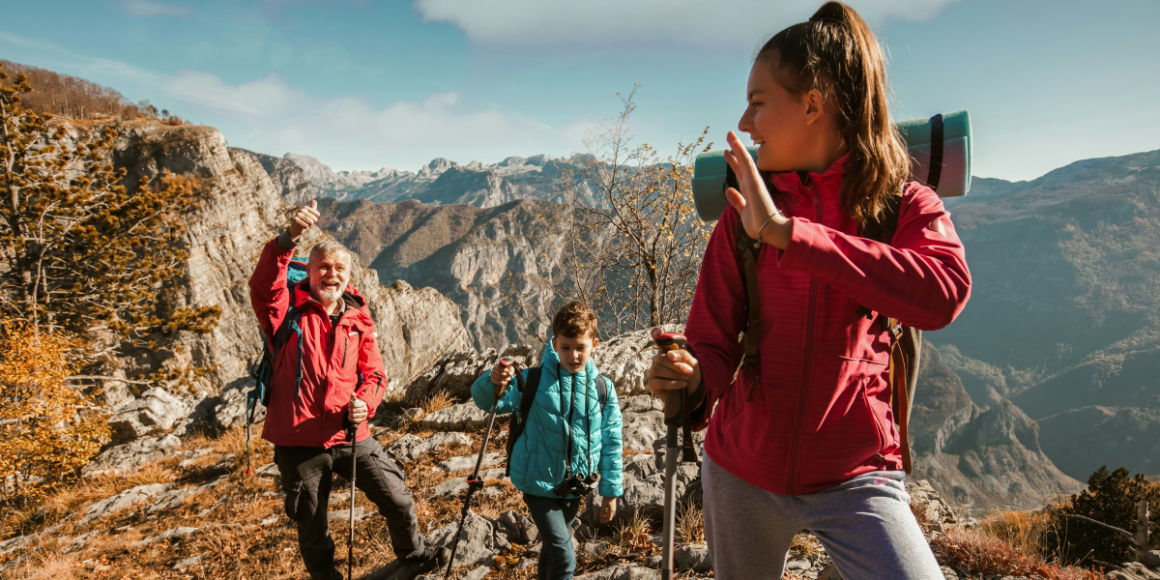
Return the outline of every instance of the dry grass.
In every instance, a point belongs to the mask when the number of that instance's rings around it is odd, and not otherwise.
[[[1027,576],[1036,575],[1049,580],[1106,580],[1103,572],[1046,562],[1039,554],[1021,552],[1004,541],[982,530],[967,530],[955,528],[934,539],[931,544],[943,563],[963,569],[973,575],[989,576],[996,575]]]
[[[424,400],[421,405],[425,416],[435,412],[451,407],[456,403],[454,399],[447,391],[440,391],[431,395]]]
[[[679,506],[675,531],[678,536],[680,541],[686,544],[705,544],[704,527],[704,518],[702,509],[694,503],[690,501],[686,501]]]

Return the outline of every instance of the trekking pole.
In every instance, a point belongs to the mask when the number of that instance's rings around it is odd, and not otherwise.
[[[351,443],[352,449],[352,467],[350,476],[351,492],[350,496],[349,513],[348,559],[348,580],[353,580],[353,552],[355,532],[354,526],[355,522],[354,517],[356,485],[357,461],[356,438],[357,430],[357,426],[347,418],[344,421],[344,428],[346,439]],[[357,399],[352,394],[351,404]]]
[[[501,393],[497,393],[495,400],[489,414],[488,425],[475,466],[474,473],[467,479],[468,489],[464,502],[459,523],[451,549],[451,553],[444,578],[449,578],[455,561],[455,555],[466,518],[469,512],[471,501],[475,493],[484,486],[480,474],[482,464],[494,425]],[[519,377],[519,369],[513,359],[506,357],[499,360],[498,364],[504,367],[512,366],[515,372],[516,377]]]
[[[664,404],[666,431],[663,530],[662,534],[663,540],[661,568],[661,580],[671,580],[673,576],[673,560],[676,511],[676,472],[680,459],[677,454],[682,451],[678,437],[684,417],[685,389],[676,389],[666,392]],[[654,342],[661,353],[684,349],[687,341],[682,334],[665,333],[658,336]]]

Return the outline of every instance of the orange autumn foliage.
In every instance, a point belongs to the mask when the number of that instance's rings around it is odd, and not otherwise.
[[[83,347],[81,341],[62,333],[37,333],[28,325],[10,324],[0,329],[0,442],[0,505],[35,501],[58,484],[76,477],[80,468],[92,458],[110,437],[105,415],[97,409],[92,397],[69,384],[68,377],[76,371],[76,355]]]

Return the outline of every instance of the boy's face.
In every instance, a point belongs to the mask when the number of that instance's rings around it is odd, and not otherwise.
[[[591,337],[586,333],[582,337],[572,338],[565,336],[557,336],[553,338],[553,346],[559,356],[562,366],[571,373],[576,373],[584,368],[600,341]]]

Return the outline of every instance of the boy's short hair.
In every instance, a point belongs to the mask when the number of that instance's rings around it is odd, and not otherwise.
[[[552,324],[552,328],[554,336],[565,336],[573,339],[588,336],[594,339],[598,339],[597,318],[592,309],[582,302],[578,301],[572,301],[563,306],[555,315]]]

